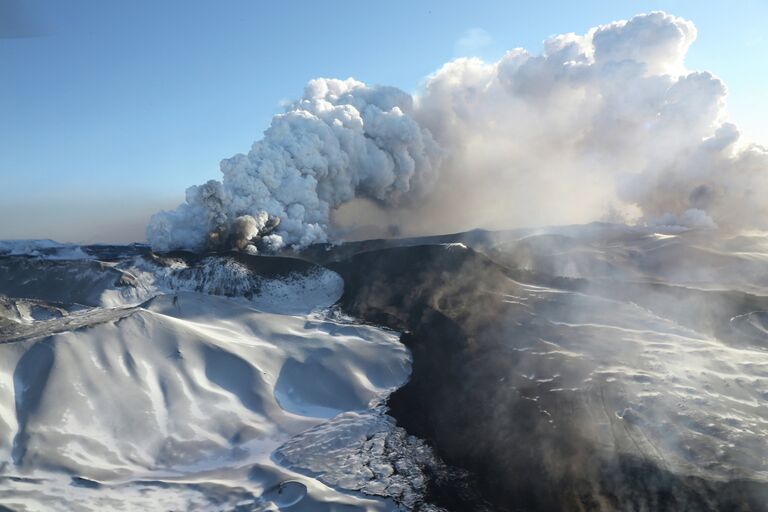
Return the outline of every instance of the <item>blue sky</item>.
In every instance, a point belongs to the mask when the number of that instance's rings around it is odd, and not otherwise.
[[[730,93],[728,104],[732,117],[750,138],[768,145],[768,95],[764,93],[768,75],[768,36],[768,3],[755,0],[729,3],[693,1],[645,2],[640,1],[527,3],[478,1],[383,2],[338,1],[326,2],[193,1],[177,2],[93,0],[44,1],[0,0],[0,17],[12,10],[27,21],[20,31],[1,23],[0,54],[0,238],[51,238],[83,242],[143,240],[143,226],[151,212],[178,204],[186,187],[218,176],[218,160],[247,150],[280,108],[280,102],[300,95],[306,81],[316,76],[345,77],[416,91],[425,76],[450,59],[468,52],[493,60],[509,48],[524,47],[537,53],[545,37],[566,32],[582,33],[593,26],[653,10],[663,10],[694,21],[700,33],[686,60],[689,68],[710,70],[727,82]]]

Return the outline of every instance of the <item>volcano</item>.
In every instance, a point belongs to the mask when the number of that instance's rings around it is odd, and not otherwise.
[[[479,230],[442,236],[315,245],[279,254],[153,252],[146,246],[85,246],[33,240],[0,243],[0,501],[5,510],[102,510],[106,509],[195,510],[641,511],[768,510],[768,407],[768,235],[726,236],[714,230],[665,231],[596,222],[587,225],[491,232]]]

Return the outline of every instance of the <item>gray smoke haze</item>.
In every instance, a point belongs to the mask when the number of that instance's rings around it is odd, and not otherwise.
[[[541,55],[514,48],[494,63],[462,58],[447,63],[426,79],[423,89],[415,97],[392,87],[370,86],[354,80],[315,79],[308,84],[303,97],[277,116],[249,153],[221,161],[223,179],[188,189],[186,202],[174,211],[155,214],[146,231],[154,250],[183,248],[197,250],[228,240],[232,246],[247,247],[249,241],[232,235],[234,220],[248,215],[256,219],[280,218],[273,231],[256,233],[262,247],[277,248],[334,240],[367,224],[384,235],[394,225],[398,234],[436,233],[480,227],[490,228],[575,223],[603,220],[736,230],[766,227],[768,203],[763,200],[768,189],[768,150],[741,142],[737,127],[728,121],[725,106],[726,87],[714,74],[685,69],[685,54],[697,36],[693,23],[658,11],[590,29],[585,35],[565,34],[546,40]]]

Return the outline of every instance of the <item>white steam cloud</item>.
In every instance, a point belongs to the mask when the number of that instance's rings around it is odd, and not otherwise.
[[[478,227],[499,228],[526,225],[575,223],[609,218],[651,223],[739,229],[768,227],[768,151],[760,146],[743,144],[724,111],[725,85],[711,73],[687,71],[683,60],[697,33],[693,23],[664,13],[656,12],[592,29],[584,35],[566,34],[546,40],[541,55],[514,48],[493,64],[476,59],[457,59],[446,64],[428,78],[422,91],[414,97],[392,87],[371,87],[353,80],[312,80],[302,98],[277,117],[248,154],[222,161],[223,180],[188,189],[187,202],[174,211],[155,214],[147,228],[148,239],[155,250],[182,248],[197,250],[226,241],[237,248],[252,242],[268,247],[301,246],[328,240],[346,205],[359,203],[353,224],[398,225],[403,233],[441,232]],[[244,215],[252,216],[258,227],[247,232],[248,241],[240,234]]]
[[[357,197],[368,197],[390,209],[422,197],[433,187],[442,152],[428,131],[421,127],[412,117],[413,101],[410,95],[392,87],[371,87],[354,80],[315,79],[308,84],[303,98],[290,106],[285,113],[274,117],[262,140],[256,142],[247,155],[240,154],[222,161],[223,182],[212,181],[187,190],[186,202],[174,211],[157,213],[151,220],[146,233],[153,249],[162,251],[179,248],[198,250],[234,239],[232,245],[242,245],[242,235],[249,234],[247,226],[263,227],[268,217],[281,219],[274,233],[266,238],[273,249],[285,244],[302,247],[317,242],[327,242],[331,210]],[[239,219],[237,229],[232,226],[234,219]],[[253,216],[253,223],[242,217]]]

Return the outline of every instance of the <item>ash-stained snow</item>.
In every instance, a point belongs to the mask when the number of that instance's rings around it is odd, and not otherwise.
[[[477,232],[426,239],[348,244],[330,250],[328,268],[296,258],[237,254],[165,254],[110,248],[110,259],[59,260],[17,255],[0,256],[0,461],[0,503],[16,510],[106,510],[124,508],[154,510],[434,510],[434,479],[451,486],[452,470],[489,468],[497,490],[467,488],[468,498],[510,499],[566,481],[590,486],[588,496],[612,496],[618,510],[627,503],[655,503],[658,480],[638,480],[617,462],[629,457],[676,481],[675,500],[699,499],[716,511],[715,482],[747,481],[756,487],[768,483],[766,429],[768,422],[768,316],[766,237],[759,233],[723,236],[715,231],[669,231],[604,224],[493,233]],[[392,331],[359,322],[349,314],[402,329],[411,354]],[[521,461],[532,462],[522,474]]]
[[[516,354],[516,364],[504,378],[508,386],[536,389],[528,398],[541,404],[540,413],[557,429],[565,419],[562,412],[548,411],[549,404],[558,408],[558,394],[567,402],[586,403],[594,415],[584,435],[602,450],[632,454],[653,460],[664,467],[679,473],[726,480],[735,472],[768,482],[765,464],[768,450],[765,430],[768,424],[768,354],[763,347],[738,343],[740,332],[734,332],[732,339],[720,339],[674,322],[638,305],[588,295],[519,284],[515,293],[499,297],[508,304],[507,315],[514,325],[515,341],[510,347]],[[732,319],[733,326],[756,336],[763,328],[763,315],[754,313]]]

